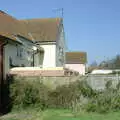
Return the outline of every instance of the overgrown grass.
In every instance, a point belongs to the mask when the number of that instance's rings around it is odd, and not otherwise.
[[[13,112],[8,114],[1,117],[0,116],[0,120],[119,120],[120,118],[120,112],[111,112],[107,114],[90,113],[84,112],[79,112],[76,114],[75,115],[72,111],[63,109],[48,109],[44,111],[39,111],[35,109],[29,109],[20,111],[15,111]]]
[[[117,85],[117,89],[113,89],[111,86],[111,83],[108,81],[106,85],[106,90],[104,91],[98,91],[94,90],[89,86],[85,80],[73,82],[69,84],[65,85],[59,86],[55,89],[50,89],[50,88],[46,86],[38,80],[28,81],[30,80],[16,80],[11,84],[10,89],[10,94],[12,101],[12,105],[14,109],[25,109],[29,107],[32,107],[37,108],[42,110],[49,109],[56,109],[54,108],[61,109],[67,109],[71,110],[75,113],[82,111],[91,112],[105,113],[109,112],[118,111],[120,110],[120,84]]]
[[[56,89],[50,89],[46,86],[41,83],[41,82],[36,80],[31,82],[31,81],[21,80],[17,80],[13,82],[10,87],[10,95],[12,100],[12,104],[14,108],[25,108],[31,106],[36,106],[42,108],[40,109],[51,108],[73,108],[75,103],[81,100],[82,97],[82,100],[86,100],[86,99],[95,95],[96,93],[87,85],[85,81],[79,81],[73,82],[67,85],[58,86]]]

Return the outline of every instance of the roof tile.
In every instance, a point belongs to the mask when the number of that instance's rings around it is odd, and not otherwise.
[[[24,20],[20,20],[20,22],[24,24],[26,26],[27,32],[31,34],[34,40],[35,39],[37,41],[45,41],[43,42],[48,41],[55,41],[57,40],[57,36],[59,31],[59,27],[61,20],[61,18],[48,18],[44,19],[34,19]]]
[[[85,52],[66,52],[66,64],[85,64],[87,61],[87,53]]]
[[[30,40],[34,40],[32,39],[39,41],[55,41],[57,40],[57,36],[59,31],[59,26],[62,19],[60,18],[54,18],[38,19],[21,20],[18,20],[9,15],[2,11],[0,11],[0,35],[7,37],[11,39],[16,40],[14,36],[15,35],[20,35]]]

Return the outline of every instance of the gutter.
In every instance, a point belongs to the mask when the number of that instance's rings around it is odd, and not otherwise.
[[[48,45],[52,44],[56,44],[56,41],[38,41],[34,43],[37,45],[47,45],[50,44]]]

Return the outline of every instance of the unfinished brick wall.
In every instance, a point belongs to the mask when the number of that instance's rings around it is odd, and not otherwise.
[[[9,74],[13,75],[24,76],[48,76],[53,77],[51,76],[55,77],[54,76],[56,77],[61,76],[68,76],[76,75],[80,74],[78,73],[77,72],[66,69],[60,70],[49,70],[35,69],[28,70],[24,69],[19,69],[21,70],[17,69],[19,70],[10,70]]]

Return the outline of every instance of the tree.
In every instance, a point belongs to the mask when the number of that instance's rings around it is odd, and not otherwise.
[[[116,55],[113,59],[105,61],[102,61],[99,65],[100,68],[103,69],[120,69],[120,55]]]
[[[90,67],[97,67],[98,65],[96,61],[93,61],[90,65]]]
[[[120,69],[120,55],[116,55],[115,59],[114,60],[113,64],[115,68],[116,69]]]
[[[93,61],[89,66],[87,72],[90,73],[95,69],[99,66],[98,65],[96,61]]]

